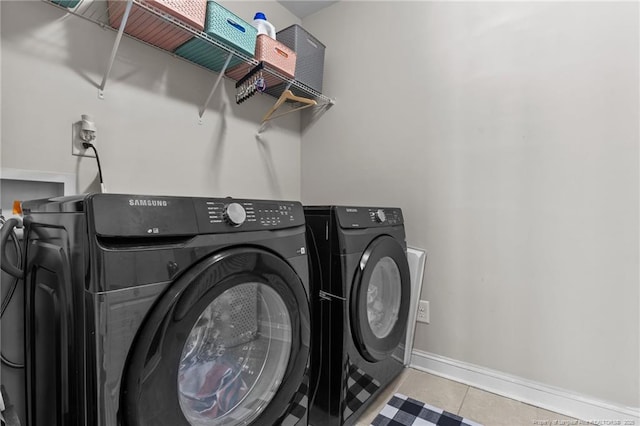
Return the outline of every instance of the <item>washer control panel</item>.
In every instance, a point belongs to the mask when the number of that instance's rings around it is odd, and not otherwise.
[[[97,235],[108,237],[157,237],[193,235],[207,233],[221,233],[275,229],[303,226],[305,222],[303,208],[300,202],[292,201],[277,201],[222,198],[200,198],[168,196],[133,195],[123,194],[94,194],[87,197],[85,201],[75,206],[88,209],[89,225]]]
[[[276,229],[304,225],[304,214],[302,206],[299,202],[283,201],[244,200],[234,199],[195,199],[196,214],[199,227],[201,232],[227,232],[231,229],[253,231],[263,229]]]
[[[385,215],[384,209],[377,209],[373,214],[374,221],[378,223],[384,223],[386,220],[386,213]]]
[[[361,207],[353,207],[337,206],[335,208],[339,223],[342,228],[369,228],[381,226],[389,226],[402,225],[404,222],[401,208]]]

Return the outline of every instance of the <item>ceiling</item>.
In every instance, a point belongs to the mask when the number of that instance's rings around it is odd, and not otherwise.
[[[339,0],[299,0],[295,1],[285,0],[278,0],[278,2],[299,18],[301,19],[316,12],[337,2]]]

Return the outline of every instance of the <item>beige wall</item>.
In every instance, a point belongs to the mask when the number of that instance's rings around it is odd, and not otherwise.
[[[98,90],[115,38],[115,32],[104,30],[89,22],[68,15],[56,8],[38,1],[2,1],[2,168],[78,173],[77,192],[97,190],[95,159],[71,156],[71,126],[83,114],[92,114],[98,127],[98,146],[107,188],[111,192],[300,199],[300,148],[299,115],[293,114],[282,118],[264,133],[263,142],[258,142],[255,137],[260,120],[276,99],[266,96],[257,96],[239,106],[235,104],[235,89],[233,81],[225,81],[223,91],[216,94],[204,116],[204,124],[198,124],[198,112],[218,75],[133,40],[123,38],[103,100],[97,99]],[[249,22],[256,10],[262,10],[280,28],[300,21],[276,2],[228,2],[222,3]]]
[[[585,2],[358,2],[344,1],[302,20],[305,27],[326,44],[325,92],[337,98],[337,105],[302,136],[302,193],[304,203],[396,205],[404,209],[409,244],[429,251],[422,297],[431,301],[431,324],[417,324],[415,348],[633,408],[639,406],[639,199],[639,100],[639,3]]]

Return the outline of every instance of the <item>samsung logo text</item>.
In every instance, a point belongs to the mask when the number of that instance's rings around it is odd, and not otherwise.
[[[129,199],[129,205],[132,206],[156,207],[166,207],[168,204],[166,200],[140,199]]]

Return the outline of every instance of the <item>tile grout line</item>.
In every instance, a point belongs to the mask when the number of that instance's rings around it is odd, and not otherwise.
[[[469,392],[471,386],[467,385],[467,389],[466,389],[464,397],[463,397],[459,407],[456,413],[455,414],[459,416],[460,416],[460,412],[462,407],[464,404],[466,398]]]

